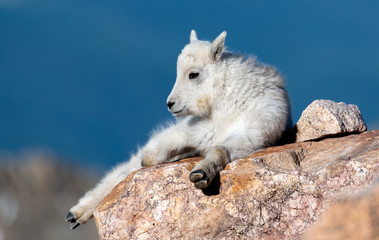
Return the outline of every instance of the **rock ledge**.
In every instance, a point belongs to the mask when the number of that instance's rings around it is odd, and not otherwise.
[[[208,191],[204,192],[195,188],[188,179],[189,173],[200,158],[189,159],[173,163],[144,168],[130,175],[114,189],[110,195],[96,208],[94,215],[100,239],[254,239],[299,239],[327,208],[338,200],[354,194],[368,187],[379,174],[379,131],[372,131],[343,137],[289,144],[283,146],[271,147],[256,153],[247,158],[234,161],[226,167]]]

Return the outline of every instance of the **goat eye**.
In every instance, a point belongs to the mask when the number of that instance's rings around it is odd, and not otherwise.
[[[198,73],[193,72],[189,74],[189,79],[194,79],[198,78],[199,74],[200,73]]]

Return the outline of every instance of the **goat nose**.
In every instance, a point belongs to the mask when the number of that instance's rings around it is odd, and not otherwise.
[[[176,102],[174,102],[169,101],[168,100],[167,105],[170,110],[175,103]]]

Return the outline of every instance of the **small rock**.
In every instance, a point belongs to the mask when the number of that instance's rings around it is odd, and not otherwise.
[[[296,142],[301,142],[316,139],[323,138],[328,136],[349,133],[355,133],[367,131],[367,127],[357,106],[352,104],[348,105],[342,102],[338,103],[328,100],[315,100],[305,109],[295,127],[296,129]]]

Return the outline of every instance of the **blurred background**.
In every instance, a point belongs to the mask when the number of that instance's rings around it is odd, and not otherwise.
[[[225,29],[228,33],[226,43],[229,50],[254,55],[261,61],[276,66],[286,78],[292,106],[293,121],[297,121],[306,106],[316,99],[329,99],[358,105],[370,130],[379,129],[379,58],[378,1],[371,0],[363,1],[338,0],[304,1],[170,1],[24,0],[0,0],[0,239],[80,239],[97,239],[96,231],[92,221],[72,232],[63,220],[66,212],[86,190],[93,186],[103,173],[116,164],[128,158],[130,154],[147,141],[150,132],[157,126],[172,118],[166,108],[166,99],[176,79],[176,59],[184,45],[188,43],[191,29],[195,29],[200,39],[212,40]]]

